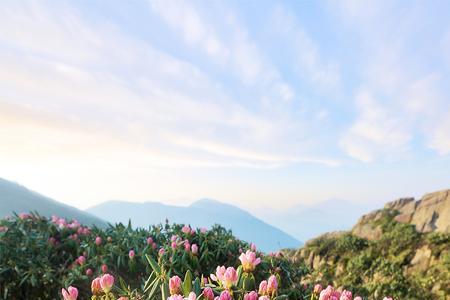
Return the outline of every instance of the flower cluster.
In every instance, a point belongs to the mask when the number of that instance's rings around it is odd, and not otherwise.
[[[312,300],[317,300],[315,299],[322,300],[362,300],[364,299],[360,296],[356,296],[353,298],[352,292],[348,290],[344,290],[341,292],[335,289],[332,285],[328,285],[324,290],[320,284],[316,284],[314,287],[312,296],[311,297]],[[384,297],[383,300],[393,300],[393,298],[389,297]]]

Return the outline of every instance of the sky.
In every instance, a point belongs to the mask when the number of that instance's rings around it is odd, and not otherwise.
[[[205,197],[236,204],[257,214],[268,209],[284,209],[297,204],[313,205],[331,199],[344,199],[353,203],[382,203],[404,196],[420,196],[425,193],[450,187],[450,1],[143,1],[94,0],[66,1],[25,1],[5,0],[0,7],[0,177],[17,182],[52,198],[83,209],[107,200],[154,201],[184,205]]]

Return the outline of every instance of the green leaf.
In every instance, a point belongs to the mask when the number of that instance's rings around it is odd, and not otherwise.
[[[182,288],[184,296],[187,297],[192,290],[192,274],[190,270],[187,270],[184,281],[182,285]]]
[[[155,272],[157,275],[161,275],[161,269],[157,262],[150,256],[146,254],[145,257],[146,255],[147,260],[152,268]]]

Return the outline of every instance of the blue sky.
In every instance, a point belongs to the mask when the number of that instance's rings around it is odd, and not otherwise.
[[[49,196],[81,208],[110,199],[137,201],[154,200],[185,205],[203,196],[237,204],[254,212],[277,206],[285,208],[299,203],[310,204],[336,198],[357,202],[382,203],[400,196],[420,196],[424,193],[449,187],[450,167],[450,2],[439,1],[192,1],[6,1],[0,8],[0,176],[16,181]]]

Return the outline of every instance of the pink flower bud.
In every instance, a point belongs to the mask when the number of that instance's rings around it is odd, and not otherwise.
[[[194,292],[190,292],[188,296],[188,300],[196,300],[197,297],[195,293]]]
[[[98,246],[100,246],[102,244],[102,240],[100,236],[97,236],[95,240],[95,244]]]
[[[189,252],[190,250],[190,244],[188,240],[185,240],[184,243],[184,247],[186,252]]]
[[[225,291],[222,291],[219,297],[219,300],[232,300],[232,298],[228,290],[223,290]]]
[[[153,244],[153,239],[150,237],[148,237],[147,240],[147,244],[149,245]]]
[[[204,234],[208,231],[207,228],[203,227],[200,229],[200,231],[203,235]]]
[[[186,234],[190,233],[191,229],[189,226],[185,225],[182,227],[182,232]]]
[[[175,294],[177,295],[171,295],[171,296],[166,299],[168,300],[184,300],[183,296],[181,295]]]
[[[192,244],[191,249],[192,252],[195,256],[198,252],[198,246],[196,244]]]
[[[256,245],[253,243],[251,243],[250,246],[251,251],[256,252]]]
[[[121,296],[121,297],[117,299],[119,300],[129,300],[129,298],[128,297]]]
[[[165,249],[164,248],[160,248],[158,252],[159,257],[160,256],[164,255],[165,251]]]
[[[152,249],[156,249],[157,247],[157,245],[154,241],[152,244]]]
[[[114,284],[114,278],[112,275],[108,274],[104,274],[100,279],[100,284],[102,289],[105,294],[109,292],[112,288]]]
[[[93,272],[94,271],[90,268],[89,267],[86,271],[86,276],[90,277],[91,275],[92,277]]]
[[[101,279],[102,278],[98,277],[94,279],[91,284],[91,290],[93,295],[101,295],[102,293],[102,288],[100,283]]]
[[[272,294],[276,292],[278,288],[278,284],[277,279],[275,275],[271,275],[268,280],[267,288],[267,292],[268,294]]]
[[[258,294],[254,291],[249,292],[251,293],[246,293],[244,296],[244,300],[258,300]]]
[[[206,300],[213,300],[214,298],[214,293],[212,289],[213,288],[207,287],[203,290],[203,295]]]
[[[177,247],[177,244],[174,240],[171,244],[171,248],[174,249],[178,248]]]
[[[266,295],[267,293],[267,284],[268,284],[266,280],[264,280],[260,282],[258,293],[262,296],[262,295]]]
[[[86,260],[87,259],[83,256],[79,256],[81,257],[78,257],[77,261],[79,265],[84,265]]]
[[[135,255],[135,251],[134,250],[130,250],[129,253],[129,257],[130,259],[134,259]]]
[[[341,294],[339,300],[351,300],[353,299],[352,294],[352,292],[350,291],[344,290]]]
[[[78,292],[77,288],[70,286],[69,286],[67,290],[63,289],[62,288],[62,293],[64,300],[76,300],[78,296]]]
[[[104,263],[101,267],[102,272],[105,273],[108,271],[108,266],[105,264]]]
[[[314,293],[316,294],[320,294],[320,293],[322,290],[323,289],[321,285],[320,284],[316,284],[314,287]]]
[[[180,277],[176,276],[174,276],[169,279],[169,290],[171,295],[175,295],[179,293],[181,284],[181,280]]]

